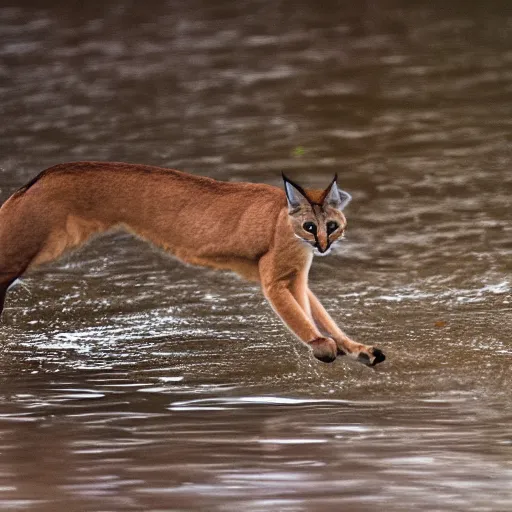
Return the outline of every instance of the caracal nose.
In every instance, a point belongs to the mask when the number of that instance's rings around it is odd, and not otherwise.
[[[327,250],[328,244],[328,238],[326,233],[324,232],[319,232],[317,236],[318,242],[318,247],[319,251],[323,253]]]

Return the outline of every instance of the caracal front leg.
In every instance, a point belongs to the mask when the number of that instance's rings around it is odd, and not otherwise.
[[[262,288],[265,296],[277,314],[285,324],[298,338],[311,347],[316,358],[324,362],[331,362],[335,360],[337,353],[337,347],[335,341],[322,335],[310,317],[299,304],[291,292],[294,283],[285,278],[271,278],[260,269]]]
[[[380,349],[370,346],[363,345],[352,340],[340,329],[319,301],[312,291],[308,289],[308,296],[312,317],[318,327],[332,336],[336,343],[339,354],[346,354],[369,366],[373,366],[385,360],[385,356]]]

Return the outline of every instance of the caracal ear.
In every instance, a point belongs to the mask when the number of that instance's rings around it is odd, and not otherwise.
[[[303,205],[308,205],[309,203],[305,193],[304,189],[287,178],[283,172],[282,176],[284,181],[284,186],[288,204],[289,214],[294,212]]]
[[[325,191],[325,195],[324,204],[328,205],[339,210],[343,210],[347,204],[351,201],[352,198],[350,194],[338,188],[337,183],[337,174],[329,186]]]

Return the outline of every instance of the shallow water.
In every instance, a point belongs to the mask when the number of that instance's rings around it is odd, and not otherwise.
[[[511,302],[511,221],[512,18],[507,2],[426,2],[200,2],[111,3],[106,7],[55,2],[0,7],[0,191],[2,200],[44,168],[68,160],[118,160],[166,166],[219,178],[279,184],[282,170],[306,186],[324,186],[335,172],[354,199],[348,209],[348,239],[333,256],[315,260],[311,285],[348,334],[383,348],[389,359],[374,370],[340,359],[330,366],[316,361],[278,321],[256,287],[228,274],[182,266],[126,235],[106,236],[64,261],[29,274],[9,295],[0,333],[0,509],[49,511],[178,510],[260,511],[403,510],[508,510],[512,509]]]

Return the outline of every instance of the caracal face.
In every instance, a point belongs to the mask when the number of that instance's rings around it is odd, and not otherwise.
[[[313,249],[315,255],[326,256],[331,250],[333,244],[343,239],[347,224],[345,217],[341,210],[351,201],[351,196],[346,192],[339,189],[336,182],[337,176],[324,191],[306,191],[283,175],[288,205],[290,222],[295,236]]]

